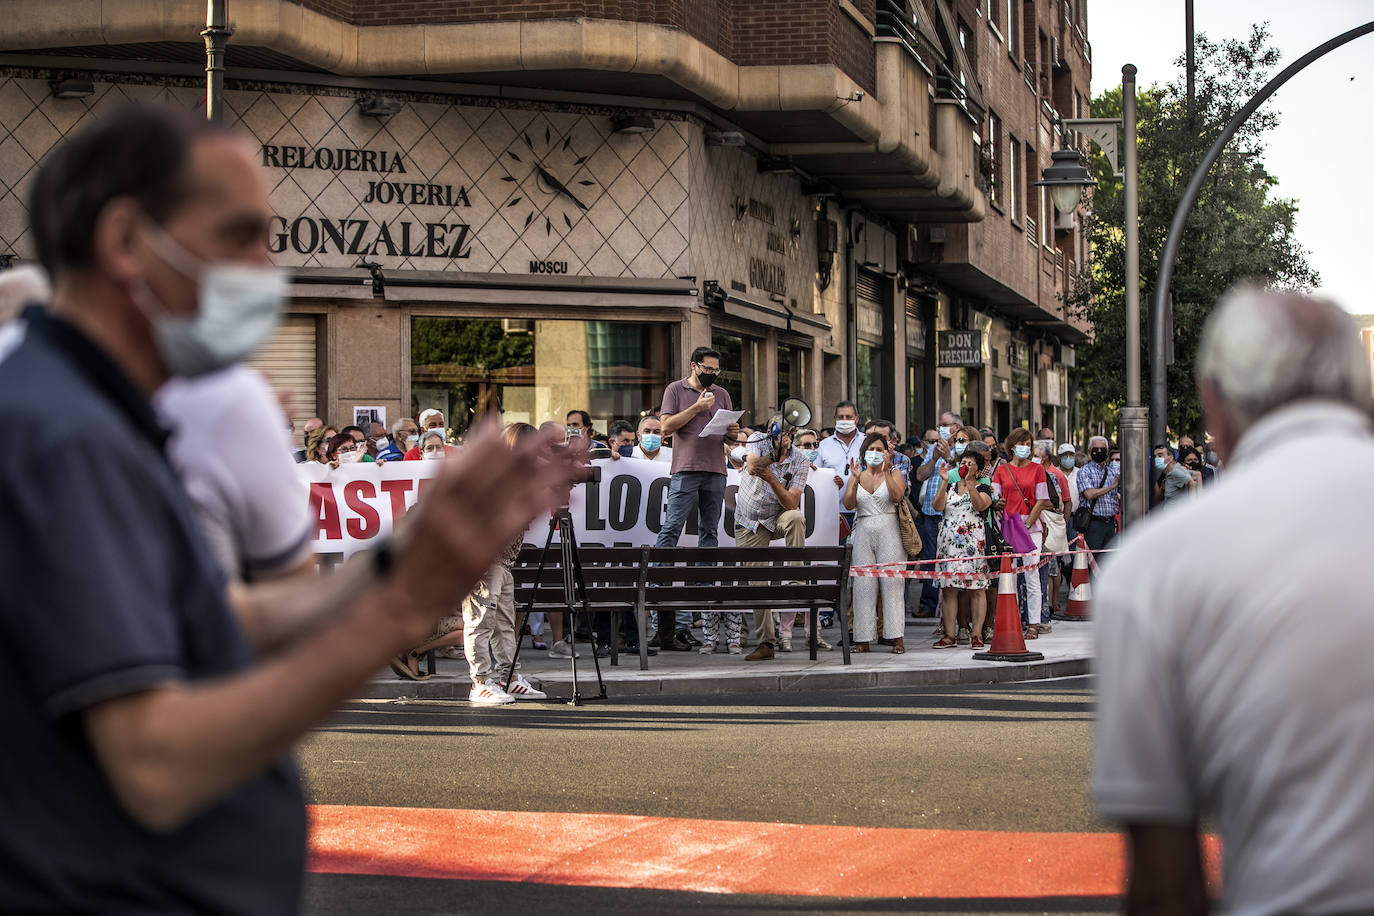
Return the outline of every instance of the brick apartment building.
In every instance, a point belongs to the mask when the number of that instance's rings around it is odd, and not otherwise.
[[[683,373],[692,347],[710,341],[725,354],[725,382],[753,420],[765,419],[787,396],[804,396],[828,422],[829,406],[845,396],[909,429],[952,407],[1003,432],[1020,423],[1070,429],[1072,348],[1088,330],[1063,312],[1061,297],[1087,255],[1078,213],[1057,214],[1034,183],[1063,136],[1058,120],[1087,112],[1089,67],[1084,0],[298,0],[226,0],[234,30],[227,57],[226,116],[254,139],[272,184],[273,252],[293,273],[290,316],[258,362],[301,398],[300,414],[346,419],[357,406],[384,408],[389,419],[439,405],[457,426],[498,403],[508,419],[560,419],[568,408],[589,408],[598,425],[651,408],[665,383]],[[176,0],[11,0],[0,40],[0,255],[31,257],[24,200],[35,166],[61,137],[97,113],[132,100],[204,105],[203,4]]]

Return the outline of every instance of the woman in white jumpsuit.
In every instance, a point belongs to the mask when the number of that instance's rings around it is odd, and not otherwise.
[[[901,538],[896,505],[905,496],[906,482],[901,473],[893,467],[891,446],[881,434],[874,433],[867,436],[862,449],[863,463],[853,462],[842,502],[846,510],[855,511],[855,525],[852,537],[852,565],[901,563],[907,559]],[[869,652],[869,643],[875,639],[877,597],[881,588],[883,610],[883,637],[894,640],[892,651],[896,654],[904,653],[905,599],[905,579],[857,577],[852,580],[854,652]]]

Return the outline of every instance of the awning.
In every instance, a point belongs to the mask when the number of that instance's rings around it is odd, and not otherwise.
[[[829,335],[832,329],[825,316],[794,310],[782,303],[768,302],[757,302],[732,293],[726,296],[722,309],[727,315],[782,330],[812,335]]]

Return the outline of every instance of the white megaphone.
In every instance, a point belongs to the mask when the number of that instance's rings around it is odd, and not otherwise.
[[[789,398],[783,404],[780,418],[781,424],[794,428],[803,428],[810,424],[812,417],[812,412],[806,402],[799,398]]]

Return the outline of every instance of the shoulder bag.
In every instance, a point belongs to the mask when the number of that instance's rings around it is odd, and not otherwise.
[[[918,557],[922,550],[923,545],[910,500],[905,494],[896,504],[896,508],[903,547],[908,557]]]
[[[1086,504],[1077,506],[1072,513],[1072,524],[1079,533],[1086,533],[1091,523],[1093,515],[1093,510],[1097,501],[1096,497]],[[1098,488],[1096,487],[1083,487],[1080,481],[1080,495],[1087,489]],[[1106,472],[1104,468],[1103,477],[1098,483],[1099,488],[1105,481]]]

